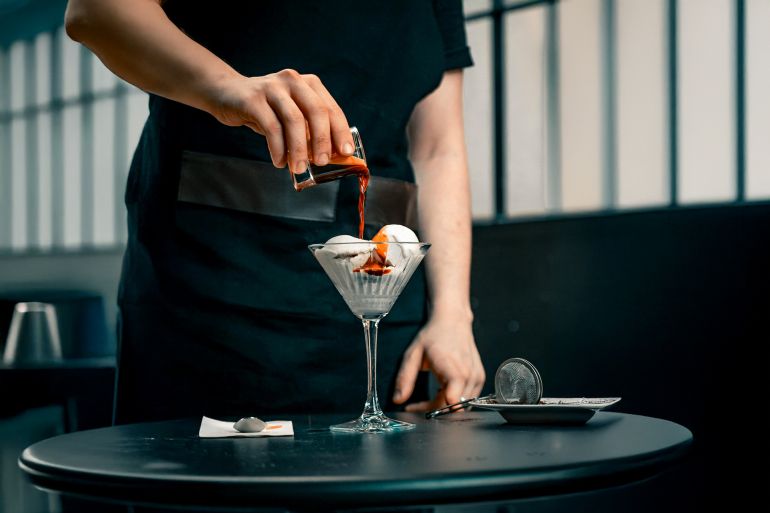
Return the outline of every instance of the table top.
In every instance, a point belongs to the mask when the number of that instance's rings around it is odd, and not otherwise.
[[[48,490],[137,504],[233,507],[276,506],[297,508],[398,505],[508,499],[583,490],[625,483],[653,476],[683,456],[693,440],[689,430],[669,421],[621,413],[599,412],[584,426],[518,426],[506,424],[496,412],[473,411],[427,420],[418,414],[399,413],[392,416],[418,424],[416,429],[402,433],[361,435],[329,432],[328,425],[349,419],[335,415],[282,417],[294,423],[295,437],[199,439],[197,435],[200,419],[134,424],[72,433],[45,440],[26,448],[19,462],[34,484]]]

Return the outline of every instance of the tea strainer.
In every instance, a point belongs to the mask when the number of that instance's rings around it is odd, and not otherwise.
[[[491,400],[509,404],[536,404],[541,400],[543,389],[542,380],[539,373],[533,364],[522,358],[516,357],[505,360],[498,368],[495,374],[495,393],[490,395],[468,399],[434,410],[425,414],[428,419],[459,410],[472,401]]]

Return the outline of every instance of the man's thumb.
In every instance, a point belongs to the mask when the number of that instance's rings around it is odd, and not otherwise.
[[[405,402],[412,394],[418,373],[422,365],[423,355],[423,350],[421,346],[416,345],[406,351],[403,358],[402,364],[396,379],[396,384],[393,401],[398,404]]]

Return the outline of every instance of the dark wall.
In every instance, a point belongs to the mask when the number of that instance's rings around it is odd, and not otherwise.
[[[757,495],[770,481],[770,472],[751,473],[744,462],[755,458],[763,466],[770,452],[766,406],[770,304],[770,204],[753,205],[693,208],[538,221],[475,228],[472,295],[475,306],[475,330],[488,376],[489,391],[497,365],[509,356],[522,356],[532,361],[541,372],[546,396],[623,396],[616,410],[670,419],[691,429],[695,437],[694,451],[686,464],[664,479],[659,491],[667,500],[666,504],[686,508],[732,498],[742,501]]]

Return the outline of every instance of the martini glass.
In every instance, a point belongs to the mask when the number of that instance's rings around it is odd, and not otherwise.
[[[367,396],[361,416],[351,421],[329,427],[332,431],[370,433],[399,431],[414,428],[414,424],[388,418],[383,413],[379,404],[376,384],[377,338],[379,321],[387,315],[429,248],[430,244],[417,242],[403,243],[387,242],[343,242],[345,243],[313,244],[309,248],[331,280],[354,315],[362,321],[364,332],[367,360]]]

